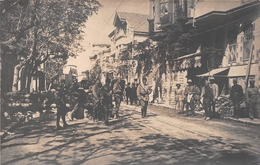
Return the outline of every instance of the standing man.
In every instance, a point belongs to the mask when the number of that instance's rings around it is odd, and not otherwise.
[[[99,116],[100,114],[99,112],[100,106],[101,90],[102,86],[101,82],[99,78],[98,79],[97,77],[96,82],[92,88],[92,92],[94,97],[94,101],[93,114],[93,120],[97,119],[101,116]]]
[[[137,93],[137,88],[135,84],[136,83],[132,83],[132,91],[130,99],[131,105],[132,105],[134,101],[137,106],[137,95],[136,91]]]
[[[142,107],[141,108],[141,112],[142,118],[146,117],[147,112],[147,108],[149,99],[149,94],[152,92],[151,87],[148,87],[147,80],[145,77],[141,80],[143,80],[143,84],[141,83],[138,85],[137,90],[137,95],[139,99],[140,103]]]
[[[259,93],[258,89],[255,85],[255,80],[253,79],[250,80],[250,85],[246,90],[246,102],[249,109],[249,118],[251,119],[255,118],[259,118],[257,110],[257,108]]]
[[[108,79],[106,79],[106,83],[105,84],[102,88],[101,93],[102,93],[102,97],[103,113],[104,122],[107,126],[108,123],[109,113],[111,102],[112,102],[111,97],[112,93],[110,84],[110,80]]]
[[[130,98],[130,103],[132,99],[131,98],[132,92],[132,88],[130,87],[130,83],[128,83],[126,89],[125,88],[126,97],[126,101],[128,106],[128,101]]]
[[[203,119],[208,120],[210,120],[212,117],[211,110],[210,106],[211,108],[211,104],[213,100],[213,91],[211,87],[209,86],[210,82],[206,80],[205,82],[205,86],[202,89],[201,97],[203,98],[203,105],[205,112],[205,118]]]
[[[181,85],[180,83],[176,83],[177,89],[174,90],[175,97],[176,107],[179,113],[183,113],[183,105],[184,95],[184,91],[181,87],[180,89]]]
[[[186,116],[188,116],[189,112],[189,108],[191,109],[192,115],[194,115],[195,103],[195,101],[193,97],[194,97],[195,93],[195,88],[192,84],[192,80],[190,79],[189,78],[187,82],[188,84],[185,88],[184,92],[184,96],[186,107]]]
[[[219,91],[218,85],[215,83],[215,81],[214,77],[210,77],[210,86],[213,92],[213,96],[212,107],[212,117],[216,116],[215,115],[215,105],[218,97]],[[211,109],[211,106],[210,107]]]
[[[64,128],[68,126],[68,124],[66,122],[65,117],[69,109],[67,108],[66,103],[67,102],[66,98],[67,90],[66,92],[65,82],[63,81],[61,81],[61,85],[58,87],[58,91],[55,92],[55,99],[57,108],[57,112],[56,127],[57,130],[62,129],[61,125],[60,127],[60,118],[62,118],[63,124],[63,126]]]
[[[243,99],[243,91],[242,86],[238,85],[237,83],[237,79],[233,79],[233,84],[235,84],[231,87],[230,94],[230,99],[232,102],[234,106],[234,117],[239,118],[238,112],[239,108],[239,105]]]
[[[113,91],[115,103],[116,117],[117,118],[119,118],[119,109],[122,99],[122,91],[123,93],[122,88],[120,82],[121,82],[121,78],[119,76],[118,78],[114,85],[113,86]]]

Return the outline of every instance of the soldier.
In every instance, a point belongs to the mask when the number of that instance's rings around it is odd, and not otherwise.
[[[122,87],[120,83],[121,82],[121,78],[119,76],[117,80],[114,84],[113,87],[113,91],[115,103],[116,117],[117,118],[119,118],[119,109],[122,99]]]
[[[130,101],[132,106],[133,103],[134,101],[137,106],[137,95],[136,90],[137,92],[137,88],[135,84],[136,83],[132,83],[132,91]]]
[[[216,99],[217,101],[219,91],[218,86],[214,81],[215,81],[214,77],[212,77],[208,80],[210,80],[210,87],[212,88],[213,94],[213,99],[212,103],[210,107],[210,109],[212,105],[212,117],[214,117],[215,113],[215,109]]]
[[[257,108],[259,93],[258,89],[255,85],[255,80],[253,79],[250,80],[250,85],[246,90],[246,102],[249,109],[249,118],[251,119],[255,118],[259,118],[257,111]]]
[[[95,84],[92,88],[92,92],[94,97],[94,101],[93,114],[93,120],[97,119],[99,114],[100,103],[100,99],[102,95],[101,96],[101,91],[102,85],[99,78],[98,77]]]
[[[184,95],[184,91],[181,87],[180,89],[181,85],[180,83],[176,83],[177,89],[174,90],[175,98],[176,106],[179,113],[183,113],[183,105]]]
[[[130,83],[128,83],[126,89],[125,90],[127,106],[128,104],[129,98],[131,101],[132,89],[130,86]]]
[[[103,110],[104,122],[107,126],[108,122],[109,114],[110,106],[112,101],[111,98],[112,92],[110,84],[110,80],[108,79],[106,79],[106,83],[105,84],[102,88],[101,90],[102,96],[102,103],[101,103],[103,107]]]
[[[62,129],[62,128],[59,123],[60,123],[60,117],[61,117],[63,122],[63,126],[64,128],[68,126],[68,124],[66,122],[65,117],[68,111],[68,108],[66,106],[66,100],[67,102],[66,97],[66,90],[65,86],[64,81],[62,81],[60,86],[58,87],[58,91],[55,92],[55,98],[57,109],[57,114],[56,125],[56,129]]]
[[[232,102],[234,106],[234,117],[239,118],[238,112],[239,108],[239,105],[243,99],[243,91],[242,86],[238,85],[237,83],[237,79],[233,79],[233,84],[235,84],[231,87],[230,94],[230,99]]]
[[[203,98],[203,105],[205,112],[205,117],[204,119],[206,120],[210,120],[212,118],[211,109],[210,107],[213,100],[213,92],[212,88],[210,88],[209,84],[210,82],[206,80],[205,82],[205,86],[202,89],[201,97]]]
[[[142,83],[138,85],[137,90],[137,95],[139,99],[140,103],[142,107],[141,108],[141,112],[142,118],[146,117],[147,112],[147,108],[149,99],[149,94],[152,92],[151,87],[148,87],[147,80],[144,76],[143,81],[143,86]]]

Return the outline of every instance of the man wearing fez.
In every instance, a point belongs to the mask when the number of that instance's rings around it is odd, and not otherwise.
[[[237,83],[237,79],[233,79],[233,84],[235,84],[231,87],[230,94],[230,99],[232,102],[234,106],[234,117],[239,118],[238,112],[239,108],[239,106],[241,102],[243,99],[243,91],[242,86],[238,85]]]
[[[140,83],[137,88],[137,95],[139,99],[140,103],[142,107],[141,108],[141,112],[142,118],[146,117],[147,112],[147,108],[149,99],[149,94],[152,92],[151,87],[148,86],[146,77],[143,77],[142,82],[144,83]]]
[[[257,118],[259,118],[257,110],[257,108],[259,93],[258,89],[255,85],[255,81],[254,79],[250,79],[250,85],[246,90],[246,102],[249,109],[249,115],[250,119]]]

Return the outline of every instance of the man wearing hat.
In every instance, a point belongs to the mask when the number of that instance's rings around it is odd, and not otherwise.
[[[176,84],[177,87],[174,91],[175,96],[176,108],[177,109],[179,113],[183,113],[183,105],[184,95],[184,91],[181,87],[180,89],[181,85],[178,81]]]
[[[259,93],[258,89],[255,85],[255,81],[254,79],[250,79],[250,85],[246,90],[246,102],[248,106],[249,110],[249,115],[250,119],[257,118],[259,118],[257,110],[258,99]]]
[[[243,91],[242,86],[237,84],[237,79],[233,79],[233,84],[235,84],[231,87],[230,94],[230,99],[232,102],[234,106],[234,117],[239,118],[238,112],[239,108],[239,105],[240,103],[243,99]]]
[[[139,99],[140,103],[142,107],[141,108],[141,112],[142,118],[146,117],[147,112],[147,108],[149,99],[149,94],[152,92],[151,87],[148,86],[146,77],[145,76],[142,80],[142,83],[139,84],[137,88],[137,95]]]
[[[218,86],[215,82],[215,81],[214,77],[210,77],[209,82],[210,80],[210,84],[209,85],[213,92],[213,98],[212,103],[210,107],[210,109],[212,105],[212,118],[215,114],[215,107],[216,101],[218,97],[219,91]]]
[[[187,112],[186,116],[187,114],[188,116],[189,108],[190,107],[193,117],[194,115],[195,103],[199,101],[200,99],[200,89],[196,86],[192,84],[192,80],[190,79],[188,79],[187,83],[189,84],[185,87],[184,94],[184,99],[186,106],[186,114]]]

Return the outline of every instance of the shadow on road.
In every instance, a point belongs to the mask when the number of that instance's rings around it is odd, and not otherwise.
[[[62,130],[56,131],[55,126],[49,125],[50,121],[45,122],[35,121],[25,124],[15,131],[15,135],[11,137],[4,139],[1,144],[2,152],[7,152],[13,150],[21,149],[21,151],[14,154],[14,156],[8,159],[2,159],[2,164],[22,164],[24,162],[31,164],[93,164],[91,162],[98,162],[103,158],[103,164],[115,165],[156,164],[160,164],[185,165],[190,164],[201,165],[205,164],[216,165],[234,165],[257,164],[258,158],[243,150],[251,147],[247,144],[232,142],[235,140],[230,138],[228,144],[220,137],[210,137],[209,139],[200,141],[191,137],[187,139],[179,139],[168,136],[155,133],[149,134],[145,133],[146,127],[131,123],[127,118],[127,114],[120,119],[110,122],[110,126],[105,126],[101,124],[92,122],[87,122],[86,120],[78,121],[67,128]],[[29,152],[26,151],[32,148],[34,149]],[[137,131],[140,135],[134,135]],[[107,157],[109,161],[104,163]]]

